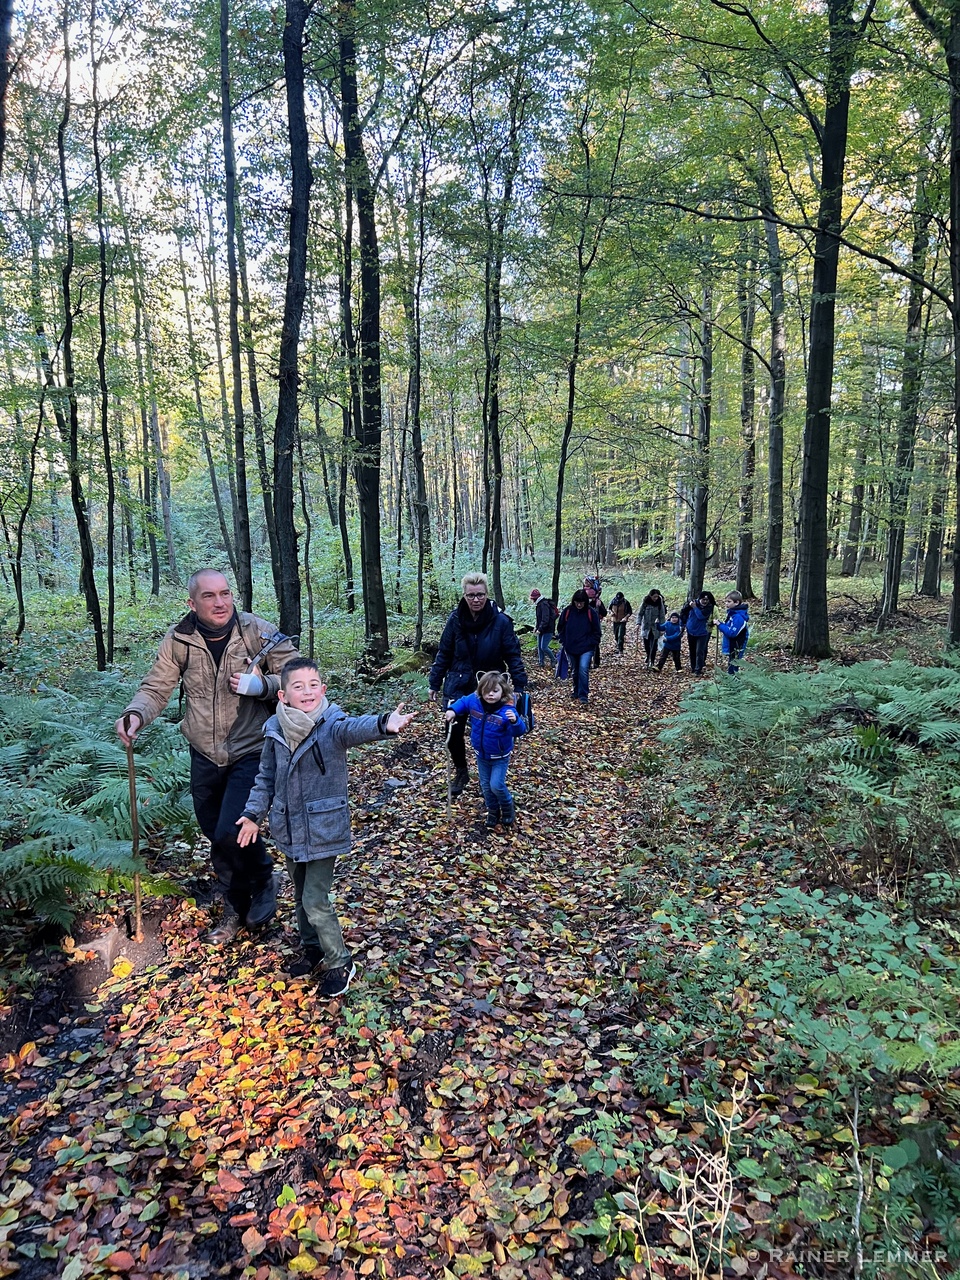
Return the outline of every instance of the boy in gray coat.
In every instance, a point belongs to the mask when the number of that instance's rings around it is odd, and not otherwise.
[[[416,713],[402,714],[402,703],[393,713],[352,717],[326,699],[326,687],[314,662],[298,657],[282,667],[277,714],[266,722],[259,771],[240,820],[237,843],[244,847],[258,836],[260,824],[269,812],[271,836],[284,854],[289,875],[294,883],[297,919],[304,955],[289,971],[298,977],[323,966],[319,995],[331,997],[345,993],[357,971],[347,947],[330,897],[336,857],[349,851],[351,842],[346,751],[351,747],[398,734],[408,726]]]

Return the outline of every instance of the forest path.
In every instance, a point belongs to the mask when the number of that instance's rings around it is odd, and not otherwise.
[[[318,1002],[309,984],[284,977],[282,965],[294,949],[289,894],[280,913],[286,927],[216,952],[198,942],[208,916],[187,904],[165,924],[168,958],[153,970],[110,980],[100,991],[106,1006],[104,1043],[62,1036],[27,1056],[16,1073],[21,1100],[0,1155],[0,1227],[10,1251],[0,1273],[33,1277],[250,1275],[265,1280],[301,1274],[340,1280],[361,1276],[601,1277],[614,1273],[573,1231],[609,1183],[579,1170],[569,1139],[602,1108],[643,1113],[614,1056],[618,1027],[637,1020],[621,1002],[641,919],[620,894],[619,876],[654,782],[625,768],[639,748],[654,745],[661,719],[674,710],[688,676],[647,673],[632,651],[592,672],[590,709],[571,703],[568,686],[533,673],[537,731],[519,745],[508,779],[518,801],[519,831],[487,834],[474,772],[447,825],[440,714],[425,707],[408,735],[388,750],[358,752],[351,768],[353,801],[361,822],[353,855],[341,861],[337,905],[360,970],[354,988],[340,1001]]]

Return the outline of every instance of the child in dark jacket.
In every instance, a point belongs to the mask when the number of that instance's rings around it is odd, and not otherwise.
[[[727,610],[726,619],[716,625],[722,637],[721,645],[723,654],[727,656],[729,674],[736,674],[739,668],[737,664],[742,657],[749,639],[749,617],[748,608],[739,592],[731,591],[726,597],[724,602]]]
[[[669,616],[667,620],[656,624],[656,628],[663,635],[663,646],[657,664],[657,670],[662,672],[667,656],[671,656],[677,671],[681,670],[680,652],[683,630],[678,612],[674,611]]]
[[[296,657],[282,668],[277,714],[266,722],[259,771],[238,825],[237,845],[244,847],[258,836],[260,823],[270,814],[271,836],[285,856],[287,869],[294,886],[297,921],[304,957],[288,969],[292,976],[303,976],[323,966],[319,994],[326,997],[344,994],[356,972],[351,953],[347,950],[331,896],[336,858],[351,848],[351,828],[348,801],[347,749],[398,734],[408,726],[415,713],[402,714],[402,703],[393,713],[352,717],[326,699],[326,687],[313,660]]]
[[[514,686],[509,676],[498,670],[480,674],[476,693],[455,701],[446,713],[447,721],[453,720],[457,715],[468,714],[471,733],[471,744],[475,750],[478,775],[487,808],[486,826],[492,830],[500,821],[507,830],[513,826],[515,819],[514,799],[506,784],[506,777],[515,738],[527,731],[526,723],[517,713],[514,706]]]

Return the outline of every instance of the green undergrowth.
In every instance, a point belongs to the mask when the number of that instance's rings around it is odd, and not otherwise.
[[[584,1167],[614,1179],[591,1228],[624,1269],[652,1258],[695,1274],[755,1274],[759,1265],[789,1260],[798,1275],[935,1277],[960,1264],[960,758],[960,663],[925,668],[899,660],[780,673],[758,667],[694,687],[662,735],[663,751],[636,756],[630,768],[644,782],[636,848],[622,879],[639,921],[623,993],[634,1023],[619,1030],[616,1059],[646,1104],[645,1122],[608,1115],[586,1135]]]

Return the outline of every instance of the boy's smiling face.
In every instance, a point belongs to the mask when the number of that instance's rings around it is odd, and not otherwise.
[[[309,668],[298,668],[289,673],[285,689],[281,690],[278,695],[279,700],[289,706],[308,714],[321,705],[326,691],[326,687],[317,671]]]

